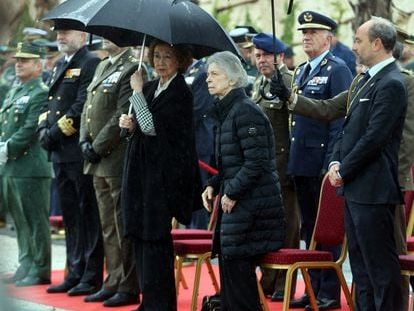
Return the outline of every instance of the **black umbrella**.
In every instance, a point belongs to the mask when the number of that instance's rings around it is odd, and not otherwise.
[[[227,33],[211,15],[196,5],[188,1],[165,0],[68,0],[48,13],[42,20],[57,20],[68,23],[78,29],[84,27],[84,31],[99,35],[110,40],[119,46],[126,46],[141,45],[144,34],[146,36],[148,45],[154,37],[171,44],[189,44],[193,46],[194,58],[200,58],[210,55],[215,52],[226,50],[230,51],[242,58],[237,47]]]

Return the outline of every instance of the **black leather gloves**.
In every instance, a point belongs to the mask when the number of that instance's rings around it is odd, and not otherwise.
[[[38,135],[40,143],[40,144],[45,150],[50,151],[54,150],[56,145],[56,141],[54,141],[51,137],[50,133],[50,129],[46,127],[45,127],[38,129]]]
[[[272,77],[271,76],[270,88],[269,90],[272,95],[276,95],[280,98],[279,99],[285,102],[288,101],[291,95],[291,92],[288,87],[284,84],[282,76],[279,70],[276,70]]]
[[[95,152],[95,151],[92,146],[91,142],[87,141],[84,141],[80,143],[81,150],[84,158],[87,161],[93,164],[96,164],[100,162],[101,160],[101,156]]]

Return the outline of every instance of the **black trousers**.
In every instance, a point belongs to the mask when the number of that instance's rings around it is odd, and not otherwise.
[[[314,177],[302,176],[295,176],[294,179],[295,186],[297,193],[298,201],[301,212],[301,231],[302,237],[305,241],[307,250],[309,248],[316,220],[318,208],[321,184],[321,178],[318,176]],[[334,299],[340,302],[340,284],[338,279],[334,270],[325,269],[324,271],[312,269],[310,273],[313,289],[316,297],[320,299]],[[340,255],[340,247],[334,246],[318,245],[317,250],[330,251],[333,255],[334,260],[338,259]]]
[[[92,176],[83,174],[83,162],[72,162],[70,163],[53,163],[53,165],[56,177],[60,202],[65,230],[67,265],[69,271],[65,279],[72,284],[76,284],[82,282],[98,286],[102,286],[103,272],[103,246],[101,229],[98,208],[95,195]]]
[[[257,256],[239,259],[227,259],[223,256],[220,255],[219,260],[220,279],[221,287],[220,293],[221,301],[221,311],[258,311],[262,310],[259,297],[257,285],[256,268]]]
[[[395,205],[368,205],[360,204],[346,200],[345,219],[346,232],[348,240],[350,264],[356,288],[356,302],[357,310],[362,311],[384,311],[388,310],[398,311],[402,311],[402,301],[400,267],[393,232],[394,228],[393,223]]]
[[[142,302],[138,310],[141,311],[176,311],[177,307],[174,268],[174,255],[172,237],[168,236],[165,240],[147,241],[139,239],[135,240],[135,252],[139,285],[142,295]]]

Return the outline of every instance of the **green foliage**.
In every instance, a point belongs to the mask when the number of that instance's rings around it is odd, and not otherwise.
[[[296,30],[295,26],[297,13],[297,5],[298,1],[295,1],[293,4],[291,13],[283,18],[282,17],[283,33],[281,37],[280,37],[283,42],[289,45],[293,44],[294,34]],[[287,10],[288,5],[285,1],[284,10],[285,13]]]
[[[342,21],[347,9],[344,4],[343,1],[339,0],[336,0],[331,3],[331,4],[333,8],[333,12],[335,12],[335,15],[331,17],[338,23],[338,27],[336,31],[336,36],[339,36],[339,31],[341,23],[341,21]]]
[[[231,19],[231,10],[226,10],[219,13],[218,11],[217,13],[218,2],[219,4],[220,0],[215,0],[213,5],[212,14],[221,25],[224,29],[228,29],[229,23]]]

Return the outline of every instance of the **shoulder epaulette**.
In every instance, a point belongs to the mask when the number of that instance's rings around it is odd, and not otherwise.
[[[132,55],[131,54],[128,58],[129,61],[134,63],[139,61],[138,60],[137,58],[136,58]]]

